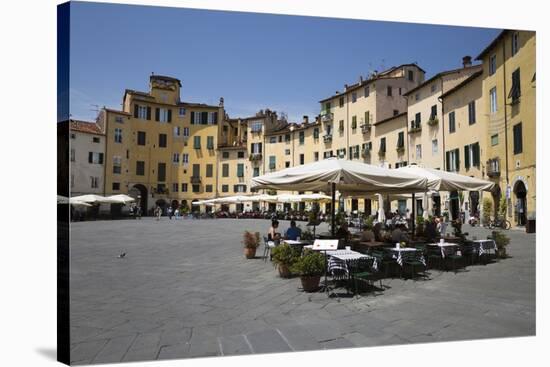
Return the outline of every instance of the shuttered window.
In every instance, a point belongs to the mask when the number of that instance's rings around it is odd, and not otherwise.
[[[523,152],[522,135],[522,123],[519,123],[513,126],[513,150],[514,154],[519,154]]]
[[[468,105],[468,120],[470,125],[474,124],[476,121],[476,114],[475,101],[471,101]]]

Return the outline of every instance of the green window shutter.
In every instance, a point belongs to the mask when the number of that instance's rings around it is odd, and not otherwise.
[[[370,122],[370,113],[371,112],[367,111],[365,113],[365,124],[369,124]]]
[[[206,125],[208,120],[208,112],[202,112],[201,115],[201,124]]]
[[[453,151],[455,151],[456,163],[456,171],[458,172],[460,169],[460,153],[458,148],[457,148]]]
[[[446,154],[446,171],[450,171],[450,151],[447,151]]]
[[[464,148],[464,154],[465,162],[464,160],[465,168],[465,169],[469,169],[470,165],[470,160],[469,147],[470,147],[469,145],[465,145]]]
[[[479,167],[480,167],[480,146],[478,142],[473,145],[473,151],[472,166]]]
[[[169,124],[172,120],[172,110],[170,109],[168,109],[168,117],[167,115],[168,119]]]
[[[139,107],[136,103],[134,106],[134,118],[138,118],[138,115]]]
[[[237,167],[237,177],[243,177],[244,175],[244,168],[243,164],[238,164]]]
[[[89,152],[88,161],[88,163],[93,163],[93,152]]]
[[[158,121],[160,120],[160,110],[161,109],[157,108],[155,110],[155,120]]]
[[[191,111],[190,120],[190,124],[194,124],[195,116],[195,112],[193,111]]]
[[[147,108],[147,120],[151,120],[151,108],[149,105]]]

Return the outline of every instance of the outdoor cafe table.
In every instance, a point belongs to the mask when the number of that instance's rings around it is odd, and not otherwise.
[[[329,262],[328,266],[329,272],[333,270],[340,270],[344,272],[348,277],[348,281],[351,280],[352,274],[350,270],[354,263],[355,262],[361,259],[372,259],[373,261],[372,267],[376,272],[378,268],[377,259],[374,257],[351,250],[346,249],[344,250],[339,250],[327,251],[327,255],[329,256]]]
[[[409,247],[401,248],[392,247],[388,247],[384,249],[390,252],[391,252],[393,257],[396,258],[397,263],[401,266],[403,266],[402,258],[401,254],[405,252],[414,252],[418,251],[418,249]],[[420,257],[420,261],[425,265],[425,261],[423,255]]]
[[[471,241],[474,245],[478,251],[478,254],[481,255],[487,252],[492,251],[496,254],[497,247],[495,241],[491,239],[483,239],[481,240],[475,240]]]
[[[311,244],[310,243],[310,241],[300,240],[283,240],[283,242],[289,245],[294,246],[299,246],[303,247],[303,246]]]
[[[428,244],[428,246],[437,246],[440,248],[441,252],[442,258],[445,258],[446,255],[451,255],[455,253],[460,246],[459,244],[447,242],[442,242],[444,243],[438,242],[440,243],[436,243]]]

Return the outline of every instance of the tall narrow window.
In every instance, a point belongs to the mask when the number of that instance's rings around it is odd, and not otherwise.
[[[468,120],[470,125],[474,124],[476,121],[476,114],[475,101],[471,101],[468,105]]]
[[[519,154],[523,152],[522,128],[522,123],[519,123],[513,126],[513,150],[514,154]]]
[[[489,75],[494,75],[496,71],[496,54],[492,55],[491,55],[489,59]]]
[[[495,113],[496,113],[498,108],[497,103],[497,92],[496,87],[493,87],[490,91],[490,113],[494,114]]]
[[[512,85],[509,93],[508,98],[511,98],[513,103],[518,102],[521,94],[520,81],[520,68],[517,68],[512,74]]]
[[[387,86],[387,96],[392,96],[392,88],[391,86]]]
[[[519,49],[519,34],[518,32],[514,32],[512,35],[511,40],[511,53],[513,57],[518,51]]]
[[[455,111],[453,111],[449,113],[449,133],[453,133],[456,131],[455,120]]]
[[[122,143],[122,129],[119,128],[115,128],[114,133],[114,139],[115,143]]]

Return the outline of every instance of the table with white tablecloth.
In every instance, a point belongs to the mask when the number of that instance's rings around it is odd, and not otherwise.
[[[481,240],[473,240],[472,242],[477,250],[479,255],[482,255],[491,251],[496,254],[497,249],[497,245],[493,239],[483,239]]]
[[[460,245],[455,243],[446,242],[440,243],[442,242],[440,242],[436,243],[428,244],[428,246],[436,246],[440,248],[441,252],[442,258],[444,258],[449,255],[453,255],[456,253],[460,254]]]
[[[386,249],[386,250],[391,252],[394,259],[395,258],[397,262],[400,266],[403,266],[402,256],[401,254],[405,252],[414,252],[418,251],[418,249],[409,247],[391,247]],[[420,262],[421,261],[425,267],[426,263],[423,255],[422,255],[418,257]]]

